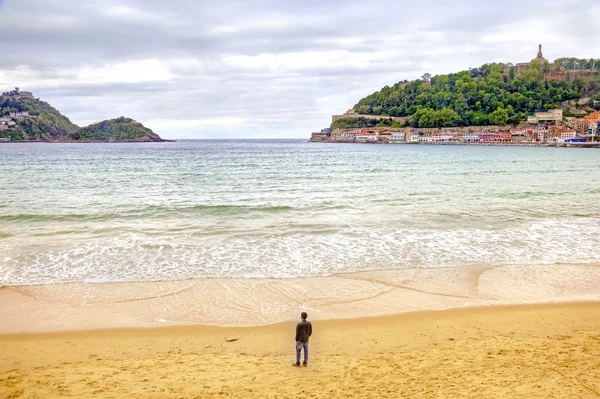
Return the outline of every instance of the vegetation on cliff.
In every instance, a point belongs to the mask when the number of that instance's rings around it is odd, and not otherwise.
[[[107,141],[112,142],[116,141],[139,142],[158,142],[163,141],[158,135],[135,120],[121,116],[121,117],[96,123],[83,128],[67,136],[65,140],[72,141]]]
[[[79,130],[79,126],[75,125],[65,116],[46,102],[31,98],[21,98],[17,100],[9,96],[0,96],[0,117],[7,117],[12,112],[28,112],[31,117],[18,121],[16,128],[2,131],[2,135],[8,137],[12,140],[47,140],[51,141],[66,136]]]
[[[596,99],[600,90],[600,75],[596,72],[600,67],[600,60],[583,60],[564,58],[551,63],[532,62],[527,69],[520,73],[516,73],[516,68],[511,64],[486,64],[481,67],[455,73],[433,76],[426,74],[421,78],[411,82],[405,81],[384,88],[360,100],[355,106],[356,112],[360,114],[399,116],[410,116],[410,125],[417,127],[431,127],[516,124],[524,120],[527,113],[536,109],[560,107],[562,101],[578,99],[586,95]],[[587,78],[578,77],[572,78],[565,69],[575,67],[590,70]],[[545,78],[547,72],[560,73],[564,80]]]

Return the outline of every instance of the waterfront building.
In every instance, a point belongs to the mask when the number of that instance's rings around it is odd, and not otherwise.
[[[497,137],[499,142],[511,142],[512,140],[512,135],[509,130],[508,132],[499,132]]]
[[[480,141],[479,136],[480,133],[478,132],[473,132],[469,131],[471,132],[464,132],[462,135],[462,141],[465,142],[478,142]]]
[[[526,130],[526,137],[527,141],[536,141],[535,138],[535,131],[533,128],[524,129]]]
[[[337,136],[347,138],[354,138],[356,134],[360,134],[361,131],[359,130],[343,130],[334,133],[334,136]]]
[[[486,134],[486,140],[484,141],[495,142],[510,142],[512,139],[512,135],[508,132],[491,132]]]
[[[592,140],[593,140],[595,136],[599,134],[600,120],[600,112],[596,111],[586,117],[585,119],[588,123],[588,127],[587,132],[588,135],[592,136]]]
[[[361,134],[367,137],[367,141],[371,142],[375,142],[378,141],[379,137],[379,135],[377,132],[373,131],[367,131],[363,130]]]
[[[381,142],[385,143],[389,143],[392,139],[392,132],[390,131],[379,132],[379,138]]]
[[[574,119],[569,122],[568,125],[578,132],[580,134],[587,134],[589,126],[589,121],[584,118],[577,118],[579,119]]]
[[[547,140],[548,136],[548,129],[545,127],[536,127],[533,131],[533,140],[531,141],[536,141],[543,142]]]
[[[410,133],[408,137],[408,141],[411,142],[418,142],[419,140],[420,135],[417,133]]]
[[[579,136],[581,137],[575,130],[571,129],[566,129],[561,132],[560,141],[565,142],[569,139],[573,139],[578,137]]]
[[[404,142],[406,139],[406,134],[403,132],[399,132],[395,131],[391,133],[390,142],[394,142],[395,143],[400,142]]]
[[[593,112],[585,118],[586,121],[591,122],[600,122],[600,111],[596,111],[594,112]]]
[[[495,141],[494,139],[495,135],[492,133],[482,133],[480,134],[479,135],[479,141],[482,142],[488,142]]]
[[[549,110],[537,110],[532,113],[529,113],[527,117],[527,122],[531,124],[546,123],[558,123],[562,121],[563,115],[563,109],[551,109]]]
[[[430,141],[435,142],[446,142],[453,141],[454,137],[451,133],[434,133],[430,135]]]
[[[528,129],[522,128],[512,128],[514,129],[510,129],[509,132],[511,135],[511,140],[515,138],[516,137],[527,137]]]
[[[322,131],[314,133],[315,135],[322,136],[330,136],[333,130],[332,128],[326,128],[322,129],[320,130]]]
[[[548,139],[551,141],[557,141],[557,139],[561,138],[561,135],[564,130],[567,129],[565,126],[559,125],[552,125],[548,127]]]

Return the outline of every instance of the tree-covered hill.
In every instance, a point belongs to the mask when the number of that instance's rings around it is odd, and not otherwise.
[[[587,95],[599,101],[600,81],[600,60],[580,60],[569,58],[562,58],[551,64],[546,63],[532,62],[526,70],[517,74],[516,69],[512,64],[486,64],[481,67],[455,73],[433,76],[426,74],[420,79],[411,82],[405,81],[389,86],[362,99],[355,106],[356,113],[367,114],[397,116],[410,116],[410,125],[417,127],[431,127],[516,124],[523,121],[527,113],[536,109],[559,107],[563,101],[577,99]],[[576,68],[584,69],[589,73],[570,76],[570,72],[564,68]],[[559,73],[565,80],[546,78],[549,72]]]
[[[90,125],[68,135],[65,140],[72,141],[91,141],[114,142],[157,142],[164,141],[158,135],[135,120],[121,116],[121,117],[109,120]]]
[[[47,140],[51,141],[78,131],[80,126],[75,125],[65,116],[46,102],[32,98],[24,98],[16,99],[13,97],[4,95],[0,97],[0,116],[8,116],[12,112],[28,112],[31,117],[18,121],[17,125],[14,129],[3,131],[3,135],[10,137],[13,140],[21,140],[25,139],[34,140]]]
[[[46,102],[34,98],[18,96],[8,92],[0,97],[0,117],[9,117],[12,112],[28,112],[29,116],[22,118],[11,118],[17,124],[0,132],[0,137],[7,138],[12,141],[29,140],[38,140],[67,142],[71,141],[140,142],[156,142],[165,141],[156,133],[130,118],[122,117],[101,122],[82,128],[74,124],[65,116]]]

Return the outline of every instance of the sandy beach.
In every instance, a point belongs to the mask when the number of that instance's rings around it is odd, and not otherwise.
[[[316,321],[310,344],[310,363],[308,368],[291,367],[294,360],[293,342],[294,322],[258,327],[179,326],[164,328],[113,329],[35,334],[7,334],[0,336],[0,398],[96,397],[101,398],[215,398],[219,397],[320,398],[594,398],[600,397],[600,302],[474,308],[419,312],[374,318]]]

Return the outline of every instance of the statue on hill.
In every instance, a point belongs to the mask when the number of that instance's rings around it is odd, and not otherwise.
[[[542,49],[542,45],[540,43],[538,46],[538,52],[535,59],[532,60],[532,62],[536,61],[544,63],[545,63],[549,62],[543,57]]]
[[[539,48],[536,58],[536,60],[541,60],[546,61],[544,57],[543,58],[542,49],[542,44],[539,44],[538,48]]]

